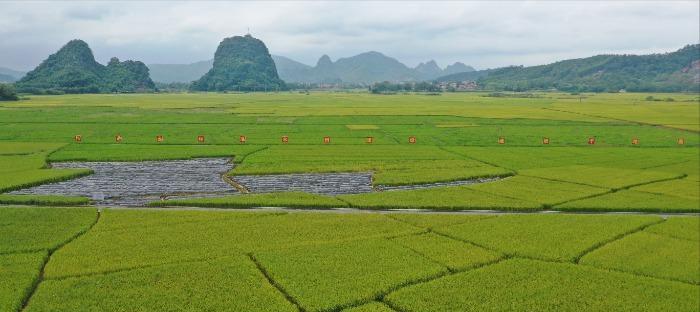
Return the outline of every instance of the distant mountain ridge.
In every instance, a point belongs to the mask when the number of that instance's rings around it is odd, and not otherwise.
[[[691,91],[700,92],[700,44],[692,44],[671,53],[643,55],[599,55],[585,58],[566,60],[544,65],[526,67],[515,66],[465,73],[460,73],[436,78],[439,82],[475,81],[482,89],[522,91],[538,89],[542,90],[551,89],[576,92],[603,92],[623,90],[637,92],[668,92]]]
[[[0,73],[0,83],[9,83],[13,82],[17,80],[15,77],[8,75]]]
[[[457,62],[442,69],[433,61],[419,64],[416,68],[410,68],[397,60],[375,51],[370,51],[352,57],[340,58],[334,63],[328,55],[321,56],[315,66],[310,66],[283,56],[272,55],[279,77],[286,82],[299,83],[345,83],[370,84],[375,82],[388,81],[396,82],[403,81],[422,81],[431,80],[439,76],[460,72],[474,71],[473,67]],[[176,82],[190,82],[198,79],[212,67],[213,60],[186,64],[154,64],[148,65],[151,71],[151,76],[154,81],[167,83]]]
[[[150,74],[153,81],[165,83],[180,82],[191,82],[200,78],[210,70],[213,66],[213,59],[210,60],[197,62],[189,64],[151,64],[147,65],[150,71]]]
[[[11,69],[10,68],[0,67],[0,82],[13,82],[18,80],[22,78],[26,73],[24,72]]]

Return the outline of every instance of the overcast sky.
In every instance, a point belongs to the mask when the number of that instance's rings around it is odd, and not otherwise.
[[[597,2],[553,1],[529,2],[364,2],[164,2],[0,2],[0,66],[23,70],[31,69],[72,38],[83,39],[90,45],[98,61],[104,64],[112,56],[152,63],[189,63],[212,58],[218,43],[225,37],[245,34],[249,26],[252,35],[263,40],[272,54],[283,55],[313,66],[322,54],[327,54],[334,60],[372,50],[394,57],[410,66],[432,59],[442,66],[459,61],[480,69],[512,65],[533,65],[549,63],[559,60],[605,53],[630,53],[641,54],[672,51],[700,40],[700,1],[636,1]]]

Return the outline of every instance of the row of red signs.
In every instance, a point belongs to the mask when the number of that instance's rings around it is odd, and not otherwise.
[[[596,144],[596,138],[594,137],[589,137],[587,142],[590,146]],[[632,145],[639,145],[640,143],[640,139],[638,138],[634,138],[630,141]],[[542,144],[546,145],[550,144],[550,138],[546,137],[545,136],[542,140]],[[685,139],[683,138],[678,138],[677,140],[677,144],[682,145],[686,144],[685,143]],[[498,140],[499,145],[500,144],[505,144],[505,137],[501,136]]]
[[[115,141],[120,144],[124,139],[122,135],[118,134],[115,137]],[[156,142],[160,143],[164,142],[164,135],[156,135]],[[325,136],[327,137],[323,137],[323,144],[331,144],[331,137]],[[82,142],[82,135],[74,135],[74,141],[79,143]],[[372,144],[374,141],[374,137],[365,137],[365,143]],[[205,143],[205,136],[199,135],[197,138],[197,142],[201,143]],[[239,136],[239,142],[243,144],[247,142],[247,136]],[[289,136],[282,136],[281,139],[282,143],[289,143]],[[412,136],[407,140],[412,144],[416,144],[416,138]]]
[[[596,144],[596,137],[589,137],[587,142],[590,146]],[[115,137],[115,141],[120,144],[123,140],[123,136],[118,133]],[[413,144],[417,143],[417,140],[415,136],[409,136],[408,143]],[[164,142],[164,135],[157,135],[155,141],[159,143]],[[197,138],[197,142],[201,143],[205,143],[205,136],[200,134]],[[239,136],[239,141],[242,145],[247,142],[247,136]],[[323,138],[323,144],[331,144],[331,137],[327,136]],[[541,143],[546,145],[550,144],[550,138],[544,136]],[[506,144],[506,140],[504,136],[498,137],[498,144]],[[374,142],[374,137],[365,137],[365,143],[370,144]],[[281,136],[281,143],[289,143],[289,136]],[[82,135],[76,135],[74,138],[75,142],[82,143]],[[685,138],[677,138],[677,144],[681,145],[685,144]],[[633,138],[631,142],[634,145],[639,145],[641,141],[637,138]]]

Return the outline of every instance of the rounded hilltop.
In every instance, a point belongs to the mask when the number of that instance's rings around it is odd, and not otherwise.
[[[191,89],[197,91],[260,91],[285,89],[285,83],[279,78],[275,64],[266,46],[262,41],[248,34],[244,36],[236,36],[224,39],[219,45],[215,53],[212,69],[198,80],[192,83]]]

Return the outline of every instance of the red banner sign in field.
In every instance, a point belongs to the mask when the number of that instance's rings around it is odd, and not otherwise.
[[[331,138],[327,136],[323,138],[323,143],[326,144],[330,144],[331,140]]]
[[[162,143],[164,140],[164,136],[162,135],[157,135],[156,138],[156,142],[158,143]]]
[[[549,143],[550,145],[550,139],[548,137],[544,137],[542,140],[542,144],[548,145]]]
[[[74,141],[78,143],[82,142],[82,135],[75,135],[74,137]]]
[[[287,136],[282,136],[281,140],[283,144],[284,142],[285,144],[289,142],[289,137]]]
[[[506,143],[505,138],[506,137],[501,136],[500,138],[499,136],[498,143],[499,144],[504,144]]]
[[[201,135],[197,136],[197,142],[202,143],[206,142],[205,141],[205,137],[204,135]]]
[[[240,136],[239,138],[239,142],[242,144],[246,143],[247,139],[247,137],[245,136]]]
[[[640,141],[638,138],[633,138],[632,140],[632,144],[635,145],[639,145]]]
[[[677,143],[679,145],[684,145],[685,143],[685,139],[683,138],[678,138]]]
[[[588,143],[589,145],[593,145],[597,142],[596,141],[595,137],[589,137],[588,139]]]
[[[116,144],[117,143],[121,143],[123,140],[123,136],[119,134],[118,133],[115,137]]]
[[[408,142],[411,144],[415,144],[417,141],[415,136],[411,136],[408,138]]]
[[[374,143],[373,142],[373,137],[366,137],[365,139],[365,143],[370,144]]]

